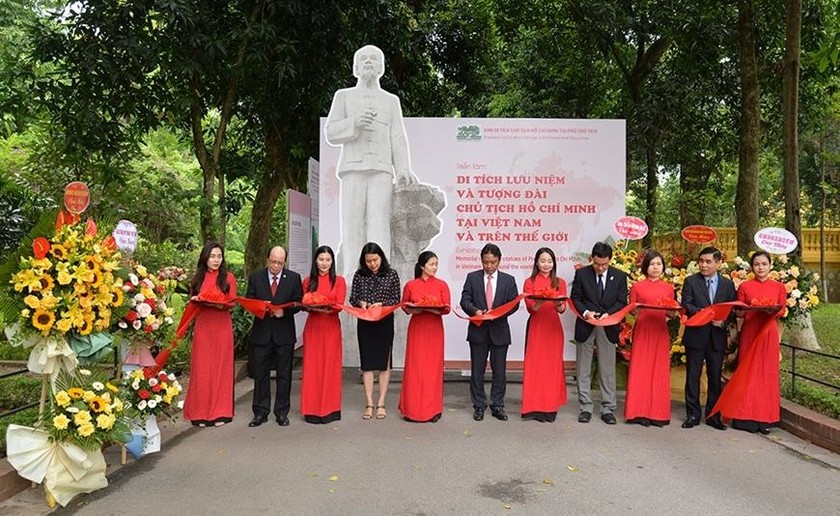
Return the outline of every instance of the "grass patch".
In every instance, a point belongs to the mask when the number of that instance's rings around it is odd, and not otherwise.
[[[796,383],[796,393],[792,392],[790,374],[782,373],[782,396],[790,400],[833,418],[840,419],[840,391],[799,379]],[[822,304],[812,315],[813,325],[822,352],[840,357],[840,304]],[[840,360],[797,351],[796,360],[796,372],[840,387]],[[792,370],[791,351],[783,348],[783,357],[781,368],[788,371]],[[785,332],[791,331],[786,328]]]

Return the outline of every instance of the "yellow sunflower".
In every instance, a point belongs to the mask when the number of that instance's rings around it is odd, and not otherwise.
[[[97,413],[105,411],[108,406],[107,401],[102,398],[97,396],[98,397],[94,397],[87,402],[92,411]]]
[[[112,291],[112,298],[111,302],[113,306],[117,307],[122,306],[124,300],[124,296],[121,288],[114,288]]]
[[[79,330],[79,335],[88,335],[92,332],[94,328],[93,319],[92,317],[86,317],[82,319],[82,324],[77,326]]]
[[[54,286],[54,279],[49,275],[45,274],[39,277],[40,286],[39,290],[44,291],[52,290]]]
[[[55,316],[53,312],[41,309],[36,309],[32,318],[32,323],[34,327],[42,332],[42,334],[47,335],[55,322]]]
[[[70,397],[74,399],[81,399],[84,395],[84,390],[80,388],[76,387],[72,387],[68,389],[67,388],[67,392]]]
[[[68,252],[65,246],[58,244],[53,244],[51,247],[49,252],[59,261],[65,261],[68,256]]]

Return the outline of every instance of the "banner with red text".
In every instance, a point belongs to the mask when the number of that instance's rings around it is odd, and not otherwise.
[[[424,118],[405,118],[404,123],[408,141],[412,170],[419,182],[440,189],[445,197],[445,206],[439,214],[440,231],[428,247],[440,257],[438,276],[450,286],[453,306],[458,305],[466,274],[481,267],[479,252],[485,243],[492,242],[500,247],[503,255],[500,269],[513,275],[521,293],[524,280],[531,274],[535,253],[539,247],[550,247],[557,256],[558,274],[567,282],[570,293],[576,253],[590,251],[595,242],[609,236],[618,237],[614,225],[618,218],[625,216],[625,121],[619,120]],[[328,145],[324,138],[325,119],[321,119],[319,215],[319,243],[338,249],[341,240],[340,183],[336,170],[341,148]],[[467,323],[451,314],[444,318],[446,329],[445,359],[449,361],[469,360],[469,348],[466,342]],[[510,318],[513,342],[508,354],[509,361],[524,358],[525,329],[528,316],[523,303],[519,311]],[[562,316],[565,331],[566,359],[573,359],[573,315],[568,311]],[[357,354],[355,342],[345,342],[345,364],[358,364],[350,354]],[[398,336],[394,343],[395,366],[399,367],[404,343]],[[402,284],[413,278],[400,277]],[[349,292],[352,277],[347,277]]]

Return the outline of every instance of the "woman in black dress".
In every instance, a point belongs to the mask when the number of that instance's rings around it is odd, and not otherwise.
[[[357,319],[357,332],[366,404],[363,414],[363,419],[369,419],[374,416],[378,419],[384,419],[387,415],[385,408],[385,398],[390,378],[391,353],[394,335],[394,317],[393,313],[378,321],[372,322]],[[392,306],[400,303],[400,282],[397,272],[389,266],[388,261],[381,247],[377,243],[369,242],[363,246],[359,260],[359,267],[354,275],[349,300],[351,305],[365,309],[376,306]],[[379,371],[379,397],[375,406],[373,402],[374,371]]]

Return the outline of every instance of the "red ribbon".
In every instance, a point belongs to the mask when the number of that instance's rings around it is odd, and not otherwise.
[[[738,307],[748,307],[745,303],[738,301],[718,303],[704,308],[696,313],[692,316],[682,321],[684,326],[691,327],[702,326],[713,321],[722,321],[728,318],[732,309]]]
[[[481,326],[484,321],[494,320],[506,315],[513,308],[524,298],[531,296],[528,294],[520,294],[509,302],[484,312],[483,314],[470,316],[462,315],[458,309],[454,310],[455,315],[461,319],[468,320],[477,326]]]

